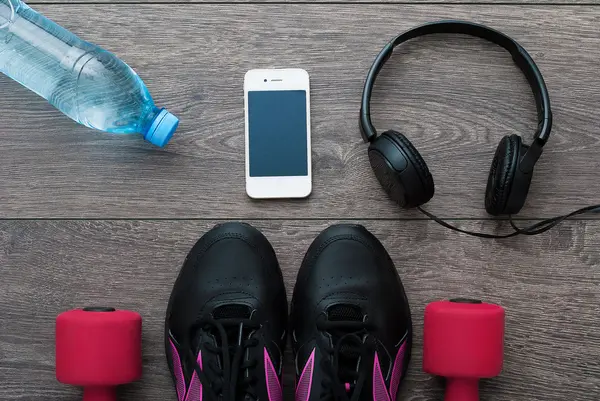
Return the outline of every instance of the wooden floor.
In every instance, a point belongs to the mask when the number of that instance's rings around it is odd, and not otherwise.
[[[208,2],[60,0],[30,2],[31,6],[85,38],[118,54],[141,75],[158,103],[182,118],[180,129],[166,150],[154,148],[136,137],[111,137],[76,125],[38,97],[0,75],[0,395],[0,400],[80,400],[80,390],[58,384],[54,377],[54,318],[62,310],[92,304],[107,304],[139,311],[144,316],[144,380],[122,389],[123,400],[150,401],[176,400],[163,352],[162,325],[170,289],[188,250],[203,233],[222,220],[244,220],[261,229],[276,247],[290,296],[300,261],[313,238],[331,223],[352,221],[364,225],[381,239],[393,258],[405,284],[415,318],[414,357],[401,400],[442,400],[442,383],[421,372],[422,316],[425,303],[448,297],[471,296],[502,304],[508,310],[504,374],[482,384],[482,399],[490,401],[600,401],[600,222],[597,215],[566,223],[543,236],[497,241],[474,239],[450,232],[410,211],[402,211],[386,198],[372,174],[357,128],[360,95],[366,71],[385,42],[404,29],[442,18],[460,18],[488,24],[519,40],[536,60],[549,86],[555,119],[554,135],[538,165],[526,207],[519,216],[524,224],[600,201],[600,1],[395,1]],[[380,76],[374,97],[374,118],[378,128],[397,128],[409,136],[422,152],[436,180],[436,196],[426,208],[465,228],[494,232],[506,230],[508,223],[489,219],[483,208],[483,196],[489,163],[501,136],[517,133],[529,142],[535,126],[535,108],[527,83],[505,53],[480,40],[451,35],[418,40],[397,51]],[[314,191],[309,200],[262,202],[248,200],[244,191],[243,77],[248,68],[301,67],[311,73]],[[292,401],[293,370],[286,369],[286,401]]]

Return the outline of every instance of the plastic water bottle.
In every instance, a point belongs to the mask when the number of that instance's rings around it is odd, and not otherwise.
[[[88,127],[116,134],[126,134],[141,133],[145,139],[158,146],[165,146],[178,126],[179,119],[167,111],[156,107],[144,83],[131,68],[111,53],[85,41],[35,11],[19,0],[0,0],[0,71],[41,96],[72,119]]]

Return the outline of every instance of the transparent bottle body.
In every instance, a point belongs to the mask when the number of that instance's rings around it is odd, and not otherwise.
[[[111,133],[122,134],[143,133],[148,130],[154,119],[160,111],[155,105],[144,83],[130,67],[111,53],[95,45],[82,40],[75,35],[35,11],[19,0],[0,0],[0,71],[44,98],[70,118],[88,127]]]

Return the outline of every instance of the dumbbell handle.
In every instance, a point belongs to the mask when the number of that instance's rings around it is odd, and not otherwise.
[[[85,387],[84,390],[83,401],[116,401],[116,387],[105,387],[95,386],[93,387]]]
[[[447,378],[446,382],[445,401],[479,401],[478,381],[477,379],[455,378]]]

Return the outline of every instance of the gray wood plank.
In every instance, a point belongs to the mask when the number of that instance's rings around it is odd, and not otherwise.
[[[600,46],[598,23],[600,7],[579,7],[380,5],[217,5],[93,5],[41,5],[36,8],[86,38],[118,54],[140,73],[158,102],[182,118],[181,128],[165,151],[154,148],[136,137],[126,138],[97,134],[72,122],[31,93],[4,77],[0,77],[0,109],[8,111],[0,114],[0,217],[131,217],[270,218],[277,217],[364,218],[415,218],[418,214],[400,210],[387,199],[374,178],[357,127],[360,92],[366,72],[383,43],[403,30],[428,21],[457,17],[488,24],[520,40],[537,61],[549,85],[555,118],[554,136],[539,163],[523,217],[546,217],[599,200],[600,136],[597,111],[600,107],[600,79],[596,73]],[[436,178],[437,192],[429,210],[451,217],[486,217],[482,204],[487,173],[496,146],[503,135],[519,133],[529,142],[535,126],[533,100],[522,76],[505,53],[480,40],[449,36],[419,40],[398,51],[381,75],[374,98],[374,120],[380,129],[395,128],[407,134],[422,152]],[[314,192],[306,201],[253,202],[245,196],[242,77],[248,69],[260,67],[304,67],[312,75],[312,93]]]
[[[600,398],[600,274],[600,230],[594,222],[571,222],[544,236],[500,242],[460,237],[427,222],[359,221],[379,237],[390,253],[401,275],[409,297],[415,322],[414,358],[401,400],[442,400],[440,383],[421,372],[422,316],[425,304],[434,300],[457,296],[477,297],[502,304],[507,310],[505,369],[499,378],[483,382],[482,399],[493,401],[562,401],[566,400],[595,401]],[[144,379],[123,389],[123,400],[165,401],[175,399],[164,356],[162,327],[166,305],[172,284],[187,253],[196,240],[216,222],[210,221],[0,221],[0,369],[0,400],[79,400],[79,391],[56,382],[54,376],[54,318],[61,311],[90,304],[108,304],[139,311],[144,318]],[[314,237],[333,221],[253,221],[271,241],[278,255],[290,297],[301,259]],[[288,368],[285,372],[286,400],[292,400],[293,378],[288,356]],[[486,223],[474,222],[465,227],[479,228]]]
[[[430,4],[437,6],[447,4],[464,4],[469,3],[474,5],[479,4],[496,4],[500,5],[513,4],[553,5],[560,6],[596,5],[600,4],[600,0],[345,0],[344,3],[366,4],[364,3],[391,4]],[[125,3],[129,4],[134,3],[189,3],[193,4],[204,3],[218,4],[245,3],[289,3],[318,4],[339,3],[339,0],[253,0],[251,1],[245,0],[144,0],[46,0],[37,0],[27,3],[34,5],[48,3],[61,3],[68,4],[72,2],[81,3]]]

